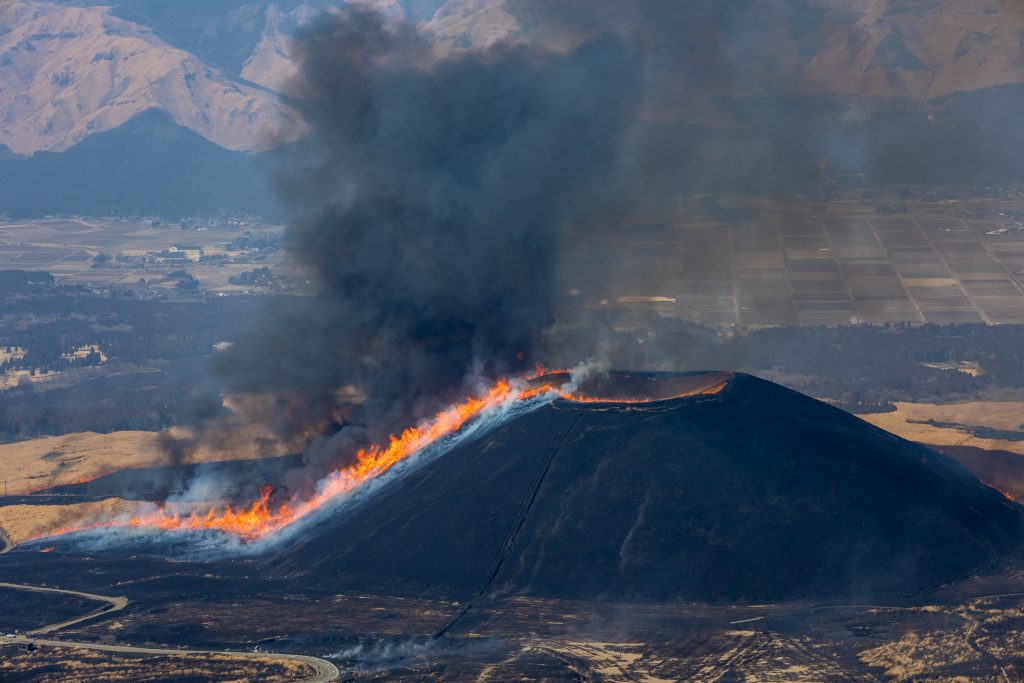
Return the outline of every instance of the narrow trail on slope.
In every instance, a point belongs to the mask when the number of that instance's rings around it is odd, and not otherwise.
[[[516,517],[513,521],[508,534],[495,559],[483,585],[474,597],[449,621],[432,636],[434,640],[439,639],[451,630],[472,608],[477,601],[489,592],[500,571],[515,545],[524,527],[528,515],[546,478],[554,459],[566,441],[579,419],[578,413],[572,419],[552,449],[545,458],[542,465]]]

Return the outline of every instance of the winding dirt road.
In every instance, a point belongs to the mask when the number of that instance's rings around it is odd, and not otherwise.
[[[45,634],[104,615],[119,611],[125,608],[129,602],[126,597],[122,596],[113,597],[62,589],[0,582],[0,588],[6,588],[34,592],[70,595],[107,604],[105,606],[87,614],[55,624],[47,625],[26,633],[30,636]]]
[[[130,603],[125,596],[108,596],[54,588],[0,582],[0,588],[37,592],[65,594],[105,603],[103,607],[85,615],[61,622],[44,626],[21,635],[0,635],[0,644],[32,644],[37,647],[73,648],[117,653],[185,657],[212,655],[244,660],[281,660],[305,664],[314,670],[314,675],[303,680],[303,683],[327,683],[339,679],[340,673],[335,665],[325,660],[310,656],[278,653],[198,650],[138,647],[126,645],[109,645],[63,640],[42,639],[34,636],[46,634],[124,609]]]

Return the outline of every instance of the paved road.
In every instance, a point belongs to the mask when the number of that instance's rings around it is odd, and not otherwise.
[[[304,679],[303,683],[328,683],[341,677],[338,668],[328,661],[314,657],[302,655],[262,652],[245,652],[134,647],[127,645],[109,645],[63,640],[42,639],[34,636],[48,634],[75,624],[124,609],[129,601],[125,596],[107,596],[54,588],[0,582],[0,587],[37,592],[65,594],[106,603],[104,607],[83,616],[39,628],[22,635],[0,635],[0,644],[24,644],[31,643],[38,647],[74,648],[131,654],[156,655],[179,657],[217,655],[236,659],[266,661],[280,660],[304,663],[315,671],[313,676]]]
[[[107,603],[104,607],[84,615],[61,622],[41,627],[27,633],[27,635],[41,635],[53,632],[63,628],[124,609],[129,602],[127,598],[123,596],[114,597],[54,588],[0,582],[0,588],[6,588],[36,592],[71,595],[99,602]]]
[[[215,655],[237,659],[262,661],[273,660],[283,660],[303,663],[313,668],[315,672],[314,676],[304,679],[303,683],[327,683],[339,679],[340,673],[336,666],[325,660],[309,656],[288,654],[272,653],[150,648],[121,645],[109,645],[72,641],[43,639],[19,635],[15,636],[0,636],[0,643],[16,644],[21,643],[31,643],[37,647],[73,648],[116,653],[184,657]]]

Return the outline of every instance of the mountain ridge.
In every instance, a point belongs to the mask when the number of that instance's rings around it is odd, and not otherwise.
[[[64,150],[91,134],[114,128],[151,105],[166,110],[174,120],[227,149],[256,151],[300,137],[304,130],[296,112],[274,96],[292,74],[288,45],[292,33],[332,3],[315,0],[303,2],[236,1],[218,12],[206,9],[217,29],[198,26],[190,44],[214,59],[208,43],[217,42],[231,55],[206,62],[187,46],[166,41],[186,40],[189,9],[148,8],[147,3],[54,3],[15,0],[0,18],[9,28],[0,37],[0,143],[19,154]],[[720,121],[728,113],[712,103],[716,98],[773,94],[876,101],[895,100],[911,106],[933,106],[953,94],[1024,83],[1024,12],[998,0],[988,0],[968,8],[949,0],[909,6],[899,0],[804,0],[798,3],[741,1],[726,9],[704,0],[695,0],[686,7],[686,31],[677,37],[691,66],[669,74],[664,86],[679,94],[662,103],[663,115],[690,122]],[[573,24],[575,15],[546,0],[366,0],[386,14],[417,23],[443,53],[508,40],[571,41],[585,30]],[[173,29],[161,30],[161,22],[173,22]]]
[[[227,150],[257,152],[295,139],[303,130],[298,114],[273,95],[244,84],[201,62],[196,56],[165,43],[150,30],[114,16],[105,7],[66,8],[38,3],[22,3],[21,22],[0,38],[0,144],[23,156],[41,151],[62,152],[94,134],[117,128],[147,109],[156,108],[167,112],[176,123],[192,130]]]
[[[584,21],[590,3],[568,0],[362,0],[393,18],[416,24],[441,56],[506,41],[527,41],[563,50],[597,29],[650,31],[671,56],[655,58],[649,77],[659,80],[642,105],[638,136],[643,152],[671,162],[647,182],[654,192],[811,193],[853,182],[964,186],[1020,183],[1024,140],[1014,114],[1024,88],[1024,11],[1003,0],[982,0],[969,6],[949,0],[909,3],[899,0],[737,0],[728,4],[697,0],[672,5],[672,20],[651,28],[629,3],[598,4],[613,16]],[[55,0],[13,0],[0,7],[0,158],[67,153],[100,134],[124,127],[148,110],[164,111],[173,123],[234,154],[249,157],[304,137],[308,127],[281,92],[295,72],[289,43],[297,30],[333,3],[326,0],[226,0],[215,5],[198,0]],[[230,182],[200,189],[210,196],[195,204],[254,213]],[[164,205],[160,184],[181,184],[167,173],[111,209],[121,214],[132,207]],[[25,201],[0,202],[0,213],[17,216],[90,211],[95,202],[37,207],[25,214]],[[77,195],[73,186],[54,186],[53,196]],[[108,158],[114,151],[93,143],[91,153]],[[168,169],[183,168],[179,158],[160,159]],[[100,194],[119,195],[109,184]],[[57,178],[73,178],[71,167]],[[48,157],[34,166],[57,163]]]

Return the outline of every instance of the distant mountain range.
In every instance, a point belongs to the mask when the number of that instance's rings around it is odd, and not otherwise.
[[[763,102],[802,113],[824,107],[830,112],[829,130],[855,137],[885,112],[894,112],[912,128],[937,126],[926,144],[960,134],[953,147],[997,148],[994,167],[1003,172],[1000,148],[1019,143],[1012,156],[1024,149],[1016,120],[1024,95],[1024,6],[1007,0],[733,0],[690,0],[682,4],[686,28],[675,38],[681,61],[665,72],[655,114],[659,124],[750,132],[759,138],[779,120],[764,121],[759,113]],[[62,162],[61,157],[96,137],[90,154],[111,155],[99,136],[132,124],[131,140],[145,139],[142,129],[154,121],[153,137],[173,126],[188,130],[211,147],[196,158],[216,157],[218,148],[239,156],[236,166],[251,166],[256,154],[299,138],[307,131],[297,112],[278,95],[292,72],[288,41],[296,29],[336,3],[325,0],[59,0],[52,2],[11,0],[0,7],[0,185],[10,187],[10,174],[71,183],[85,179],[79,150]],[[559,0],[366,0],[381,10],[421,26],[442,52],[524,38],[563,41],[589,29]],[[84,212],[119,206],[132,211],[153,207],[159,183],[124,205],[123,191],[92,178],[98,198],[76,206]],[[59,210],[46,199],[33,201],[0,186],[0,213],[46,213]],[[146,157],[169,177],[202,172],[190,159],[176,155],[163,160]],[[220,199],[182,204],[180,211],[205,210],[227,200],[229,209],[252,210],[233,192],[214,192]],[[868,173],[877,170],[855,158],[845,149],[840,160]],[[130,160],[134,151],[120,146],[118,154]],[[772,136],[773,145],[790,144]]]

